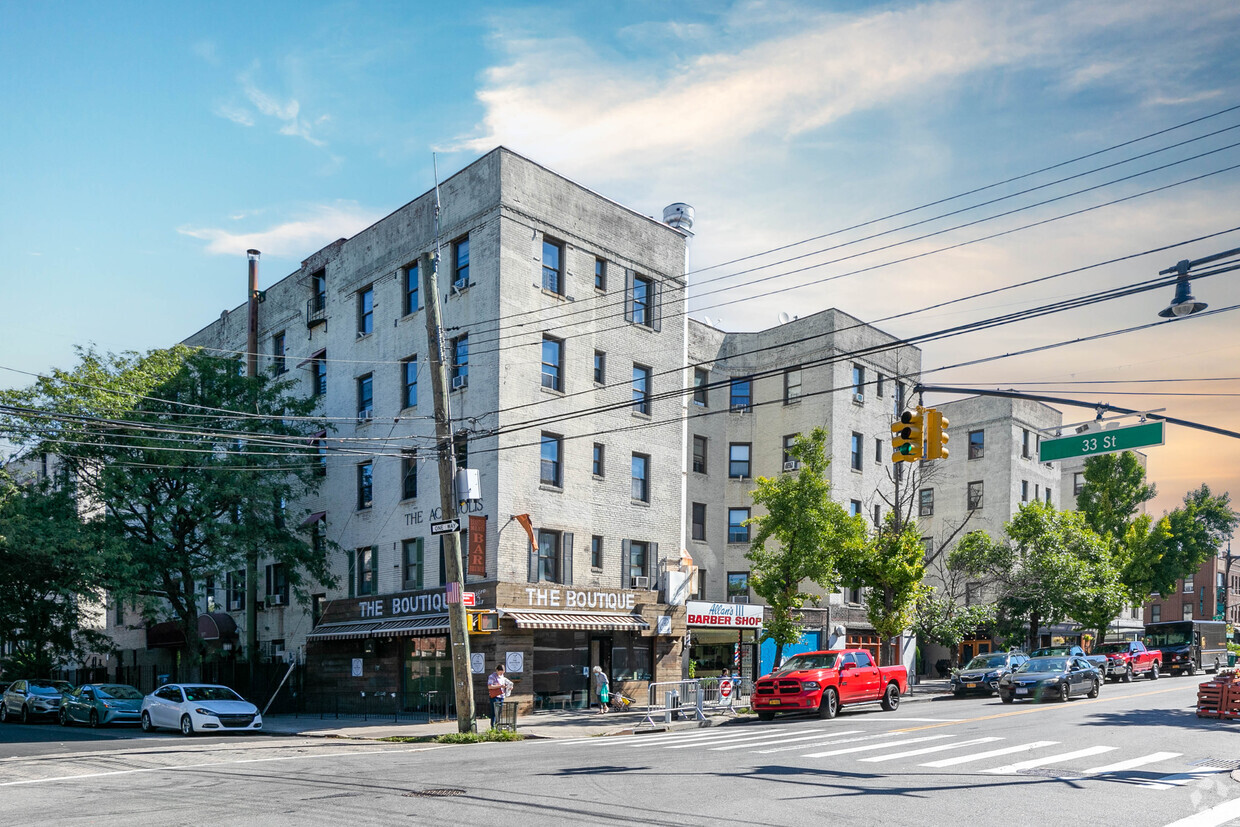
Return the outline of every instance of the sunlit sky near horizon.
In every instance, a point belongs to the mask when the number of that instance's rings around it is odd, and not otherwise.
[[[1176,262],[1240,247],[1240,108],[1240,25],[1240,4],[1224,0],[1189,2],[689,2],[680,3],[78,3],[0,4],[1,105],[0,248],[0,388],[26,385],[32,373],[73,365],[75,344],[119,351],[166,347],[244,300],[246,248],[261,249],[263,287],[283,277],[324,244],[359,231],[432,187],[432,151],[443,178],[501,144],[629,207],[655,217],[671,202],[688,201],[698,213],[691,253],[693,272],[823,235],[817,242],[690,275],[692,314],[729,330],[754,330],[834,306],[869,322],[959,296],[1074,269],[1071,276],[879,324],[901,337],[1150,279]],[[1105,339],[925,375],[928,382],[992,388],[1026,383],[1029,391],[1144,409],[1234,430],[1238,381],[1087,385],[1094,380],[1205,379],[1240,376],[1240,313],[1224,312]],[[923,346],[927,370],[1155,321],[1173,292],[1168,288]],[[1151,510],[1172,508],[1199,483],[1240,494],[1240,440],[1170,426],[1165,446],[1149,450],[1149,473],[1161,491]],[[1240,305],[1240,270],[1194,283],[1194,293],[1214,310]],[[1026,178],[855,229],[846,229],[1104,150],[1162,130],[1160,135]],[[1171,245],[1182,245],[1108,265],[1078,269]],[[1087,409],[1064,409],[1067,422],[1090,418]]]

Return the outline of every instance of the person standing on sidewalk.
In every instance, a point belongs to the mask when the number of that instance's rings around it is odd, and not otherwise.
[[[608,711],[608,707],[610,699],[609,681],[607,676],[602,670],[600,666],[594,665],[592,679],[594,693],[599,703],[599,714],[604,714]]]
[[[493,673],[489,675],[487,680],[490,709],[491,728],[495,730],[505,700],[515,686],[505,675],[505,667],[501,664],[497,664]]]

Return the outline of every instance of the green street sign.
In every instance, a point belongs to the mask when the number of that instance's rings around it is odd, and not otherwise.
[[[1102,454],[1164,444],[1164,423],[1160,420],[1133,426],[1086,432],[1068,437],[1041,440],[1039,451],[1039,461],[1044,462],[1069,458]]]

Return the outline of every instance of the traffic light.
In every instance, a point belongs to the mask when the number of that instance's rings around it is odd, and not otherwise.
[[[498,631],[498,613],[494,610],[467,610],[467,625],[469,634],[488,634]]]
[[[923,458],[923,437],[924,409],[919,405],[915,410],[909,410],[902,413],[898,422],[891,426],[893,453],[892,457],[893,463],[902,462],[913,462]]]
[[[925,457],[930,460],[939,459],[945,459],[949,457],[949,452],[946,446],[950,439],[947,430],[950,424],[948,419],[941,414],[937,409],[925,409],[926,443]]]

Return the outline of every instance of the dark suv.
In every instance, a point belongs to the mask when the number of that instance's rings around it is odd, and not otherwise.
[[[1023,652],[1011,652],[994,652],[977,655],[963,668],[952,675],[951,686],[953,693],[958,697],[973,693],[990,694],[997,691],[999,680],[1029,659]]]
[[[65,681],[53,680],[17,680],[8,687],[0,701],[0,721],[6,722],[18,717],[24,724],[38,717],[54,718],[58,716],[63,692],[72,690],[72,685]]]

